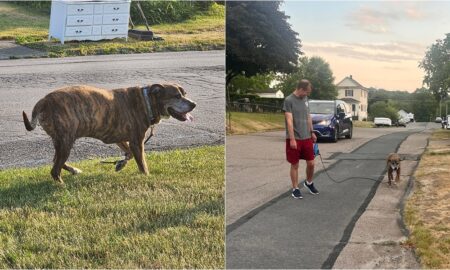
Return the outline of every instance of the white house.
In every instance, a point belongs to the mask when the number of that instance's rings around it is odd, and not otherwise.
[[[368,108],[368,90],[358,82],[352,78],[352,74],[351,76],[346,77],[337,84],[338,95],[338,99],[342,100],[349,104],[351,108],[353,116],[358,120],[367,120],[368,114],[367,112]]]
[[[281,90],[277,90],[272,88],[269,88],[265,90],[256,90],[255,89],[254,94],[262,98],[275,98],[284,99],[284,95],[282,91]]]

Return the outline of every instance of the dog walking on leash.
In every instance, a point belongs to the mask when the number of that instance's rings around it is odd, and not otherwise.
[[[306,179],[304,185],[310,193],[315,195],[320,194],[313,184],[314,166],[314,156],[313,143],[315,143],[317,139],[313,131],[313,127],[308,104],[308,96],[312,91],[312,84],[307,80],[300,80],[292,94],[285,98],[283,108],[284,113],[285,111],[286,131],[286,154],[287,160],[291,165],[290,170],[290,174],[292,185],[292,197],[298,199],[303,198],[299,188],[298,173],[299,163],[300,159],[306,160]]]
[[[180,121],[191,120],[192,116],[188,113],[195,108],[196,104],[185,97],[186,93],[183,88],[175,84],[155,84],[142,87],[133,87],[111,90],[107,90],[89,86],[72,86],[53,91],[37,102],[32,112],[31,122],[23,111],[23,118],[26,129],[30,131],[34,129],[38,122],[52,139],[55,149],[54,164],[50,174],[54,180],[63,183],[61,176],[61,168],[77,175],[81,170],[70,166],[66,163],[75,140],[81,137],[89,137],[98,139],[107,144],[116,143],[125,153],[125,159],[116,163],[116,171],[121,170],[131,158],[135,159],[141,173],[148,174],[148,168],[145,160],[144,143],[145,135],[147,130],[160,122],[161,118],[167,118],[171,116]]]

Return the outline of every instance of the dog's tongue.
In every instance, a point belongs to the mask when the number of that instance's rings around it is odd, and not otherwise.
[[[186,113],[186,121],[191,122],[192,122],[194,118],[190,113]]]

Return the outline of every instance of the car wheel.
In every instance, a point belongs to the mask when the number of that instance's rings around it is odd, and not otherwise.
[[[338,136],[339,132],[338,127],[335,127],[332,139],[332,142],[337,142],[338,140],[339,134]]]
[[[349,134],[346,135],[345,138],[350,139],[352,138],[352,134],[353,130],[352,132],[353,129],[351,125],[350,127]]]

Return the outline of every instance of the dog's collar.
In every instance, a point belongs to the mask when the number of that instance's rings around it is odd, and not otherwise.
[[[144,99],[146,104],[146,110],[147,108],[148,117],[151,124],[155,118],[154,113],[153,115],[152,102],[150,93],[150,89],[148,87],[144,87],[143,90]]]

